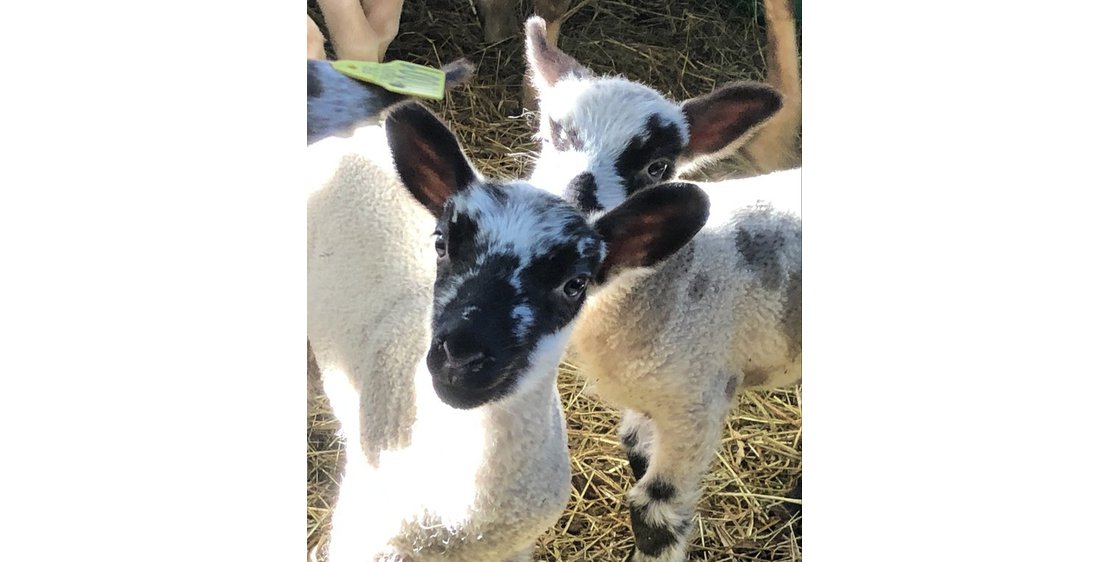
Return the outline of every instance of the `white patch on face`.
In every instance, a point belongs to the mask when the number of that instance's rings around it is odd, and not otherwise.
[[[611,209],[626,199],[623,183],[617,172],[616,163],[622,152],[634,138],[645,135],[648,121],[652,115],[659,115],[663,124],[676,123],[684,144],[689,141],[688,125],[680,105],[668,100],[650,87],[618,77],[563,79],[546,92],[540,102],[540,136],[549,139],[551,119],[573,127],[583,144],[582,150],[557,151],[548,143],[543,144],[530,181],[542,189],[561,196],[572,179],[583,172],[593,173],[598,188],[596,198],[603,209]]]
[[[477,223],[477,245],[483,255],[478,258],[479,263],[484,262],[484,255],[503,253],[516,255],[520,260],[522,267],[539,255],[544,255],[557,245],[564,244],[571,241],[563,232],[565,224],[580,217],[572,208],[558,209],[562,202],[552,200],[550,196],[525,182],[511,182],[506,184],[502,192],[505,196],[505,202],[498,201],[487,189],[481,188],[468,189],[452,199],[457,213],[464,213]],[[518,289],[521,280],[515,274],[510,281]]]
[[[513,331],[514,335],[518,341],[523,341],[529,332],[535,321],[534,314],[530,307],[522,304],[514,307],[512,311],[512,316],[514,323]]]
[[[581,255],[587,255],[595,253],[599,255],[599,261],[603,261],[607,252],[605,247],[596,240],[592,239],[582,239],[577,243],[576,248],[577,252]]]
[[[465,273],[451,278],[435,298],[435,306],[440,309],[444,307],[454,299],[457,294],[458,290],[464,282],[477,276],[477,270],[473,269]]]

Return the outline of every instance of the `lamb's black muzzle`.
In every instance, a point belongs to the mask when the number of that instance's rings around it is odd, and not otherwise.
[[[442,337],[436,337],[427,356],[427,364],[432,377],[433,387],[442,401],[455,408],[466,409],[477,407],[506,395],[513,382],[506,374],[506,362],[483,346],[471,334],[472,330],[461,330]]]

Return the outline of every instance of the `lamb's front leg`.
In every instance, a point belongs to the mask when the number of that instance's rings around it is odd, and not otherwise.
[[[722,428],[731,402],[722,398],[709,404],[677,404],[666,412],[654,412],[650,421],[655,431],[651,448],[650,461],[644,474],[628,493],[631,523],[635,541],[634,550],[627,560],[633,562],[679,562],[685,560],[687,536],[691,528],[693,515],[700,495],[700,485],[720,441]]]

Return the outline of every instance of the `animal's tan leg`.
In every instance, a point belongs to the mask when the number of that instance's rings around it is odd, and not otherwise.
[[[399,24],[404,0],[362,0],[364,15],[374,34],[379,61],[383,60],[387,49],[399,32]]]
[[[781,93],[783,100],[783,107],[763,125],[741,149],[758,171],[764,173],[797,167],[802,163],[798,137],[801,126],[801,84],[795,21],[791,0],[763,0],[767,27],[768,61],[767,82]]]
[[[363,61],[380,62],[383,53],[379,51],[379,41],[375,32],[368,22],[359,0],[317,0],[322,13],[338,58]]]
[[[570,0],[535,0],[534,8],[536,14],[545,19],[547,23],[546,32],[548,43],[553,46],[557,46],[562,17],[566,14],[570,4]]]
[[[325,60],[326,56],[324,47],[325,39],[322,33],[311,17],[307,17],[307,58],[312,59]]]
[[[504,39],[513,34],[515,30],[519,28],[519,23],[516,17],[516,0],[477,0],[477,5],[482,19],[483,29],[487,43],[495,43]]]

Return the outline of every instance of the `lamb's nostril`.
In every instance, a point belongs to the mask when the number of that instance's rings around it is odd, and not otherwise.
[[[442,345],[448,363],[457,367],[467,367],[478,363],[484,359],[486,355],[482,350],[472,350],[461,347],[456,344],[452,346],[445,341]]]

